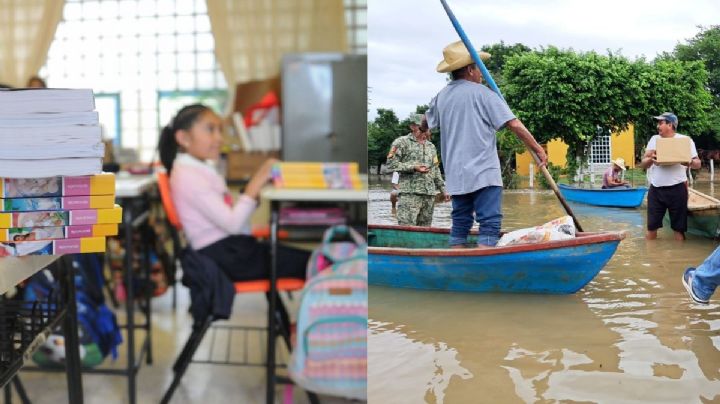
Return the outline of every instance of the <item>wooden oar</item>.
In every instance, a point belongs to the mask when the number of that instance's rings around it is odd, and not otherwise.
[[[487,68],[479,57],[475,49],[451,10],[445,0],[440,0],[441,3],[452,23],[456,31],[465,45],[471,56],[476,64],[480,69],[484,79],[490,88],[499,95],[501,99],[505,100]],[[562,196],[557,185],[548,170],[546,166],[541,164],[540,159],[527,142],[524,142],[527,149],[540,169],[552,189],[564,208],[567,214],[571,216],[578,231],[582,232],[583,230],[578,220],[565,200]]]

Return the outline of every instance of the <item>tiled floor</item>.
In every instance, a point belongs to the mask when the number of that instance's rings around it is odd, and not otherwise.
[[[189,300],[187,290],[181,286],[179,293],[178,306],[174,311],[171,306],[171,289],[164,295],[153,300],[153,339],[154,361],[152,365],[142,364],[137,377],[137,403],[158,403],[172,378],[172,364],[186,340],[191,328],[191,318],[188,312]],[[240,367],[198,364],[191,364],[170,403],[179,404],[202,403],[265,403],[265,370],[261,367]],[[33,404],[54,404],[67,402],[67,389],[65,373],[21,372],[20,377]],[[84,402],[90,404],[128,403],[127,378],[123,376],[83,374]],[[231,323],[236,324],[263,326],[266,322],[266,300],[263,294],[236,295]],[[224,349],[227,345],[227,333],[218,333],[215,337],[215,357],[224,355]],[[108,368],[123,368],[126,363],[126,351],[121,348],[118,360],[113,362],[109,357],[101,366]],[[257,343],[251,343],[250,353],[260,356],[265,349],[263,337],[258,336]],[[309,401],[301,389],[295,387],[293,393],[294,403],[303,404]],[[212,338],[207,335],[195,358],[208,354]],[[352,401],[330,397],[321,397],[321,403],[344,404]],[[243,338],[233,336],[230,344],[233,355],[241,343],[236,340]],[[279,386],[276,394],[278,403],[282,402],[284,387]],[[119,321],[124,323],[124,307],[117,311]],[[144,331],[136,331],[136,342],[145,337]],[[13,402],[19,402],[15,394]],[[298,303],[296,298],[291,304]]]

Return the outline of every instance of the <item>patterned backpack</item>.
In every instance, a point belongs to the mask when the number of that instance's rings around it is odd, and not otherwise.
[[[367,290],[367,246],[363,237],[350,227],[342,225],[329,228],[325,233],[321,246],[316,249],[309,260],[307,281],[301,296],[297,325],[297,343],[293,351],[289,367],[290,375],[297,384],[310,391],[324,394],[365,400],[367,385]],[[333,238],[340,234],[349,235],[351,242],[332,242]]]

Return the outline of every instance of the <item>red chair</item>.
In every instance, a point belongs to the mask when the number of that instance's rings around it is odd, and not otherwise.
[[[174,376],[173,380],[160,403],[168,403],[190,363],[193,362],[193,357],[214,319],[210,316],[200,324],[193,324],[193,329],[189,338],[173,366]],[[157,182],[173,245],[173,262],[177,262],[179,252],[183,247],[181,236],[182,226],[171,198],[169,178],[166,172],[157,172]],[[278,336],[282,336],[289,350],[291,349],[290,330],[290,323],[287,311],[281,299],[279,298],[275,315]],[[269,299],[270,284],[269,280],[234,282],[236,293],[249,293],[264,292]],[[278,278],[276,285],[278,291],[292,292],[302,289],[305,281],[293,278]],[[244,366],[257,366],[257,363],[239,362],[231,362],[227,359],[223,361],[206,360],[198,363]],[[257,330],[257,327],[234,326],[222,326],[226,329],[249,331]],[[313,403],[319,402],[315,394],[308,392],[309,399]]]

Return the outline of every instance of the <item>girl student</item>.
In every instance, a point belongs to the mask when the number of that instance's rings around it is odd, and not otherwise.
[[[260,242],[251,235],[250,218],[257,207],[259,194],[263,186],[269,181],[271,168],[277,159],[268,159],[254,174],[237,200],[233,202],[224,179],[211,163],[219,158],[222,141],[221,120],[209,107],[201,104],[191,104],[180,109],[170,123],[162,129],[158,147],[161,161],[168,173],[170,180],[171,196],[191,248],[215,261],[222,271],[233,281],[243,281],[269,278],[269,244]],[[277,277],[305,278],[306,266],[310,253],[303,250],[278,245]]]

